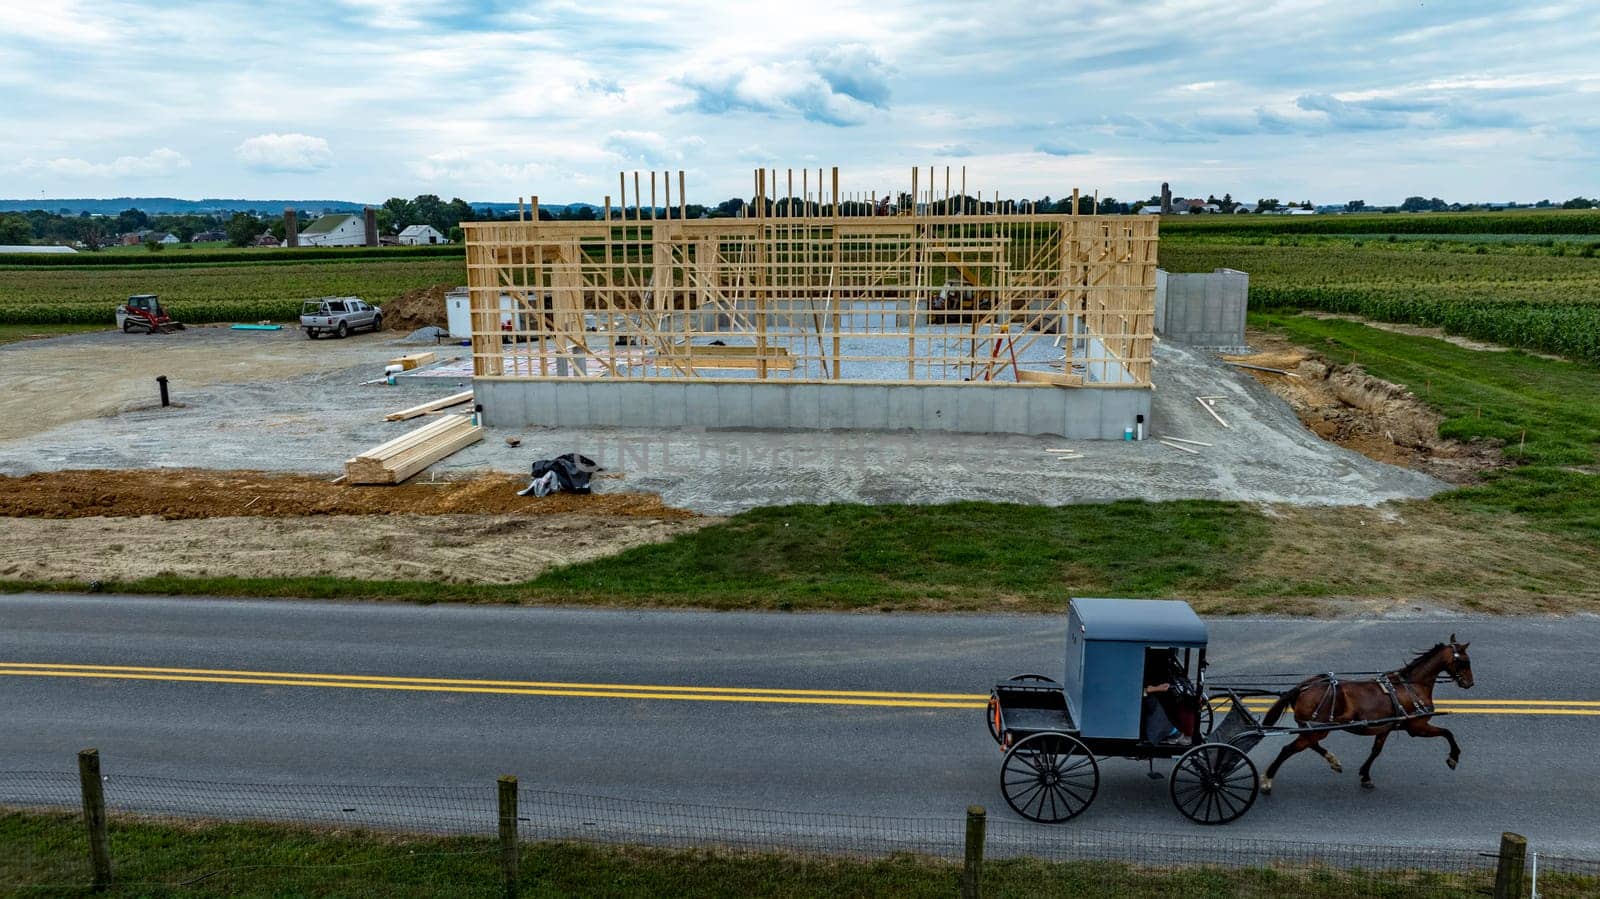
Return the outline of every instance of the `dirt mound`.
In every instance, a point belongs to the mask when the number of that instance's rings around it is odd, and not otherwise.
[[[663,519],[696,518],[694,513],[664,505],[658,495],[637,493],[559,494],[541,498],[516,496],[527,480],[499,475],[436,482],[416,481],[392,487],[356,487],[307,476],[238,471],[170,469],[149,471],[77,470],[37,473],[20,477],[0,476],[0,517],[59,518],[158,516],[169,520],[244,516],[273,518],[322,515],[491,514],[530,516],[571,513],[598,516]]]
[[[429,287],[410,290],[380,305],[383,310],[384,330],[398,330],[411,331],[427,326],[448,327],[445,296],[455,285],[437,284]]]
[[[1244,370],[1288,402],[1305,425],[1320,437],[1382,462],[1421,470],[1453,484],[1475,481],[1479,471],[1504,465],[1497,445],[1476,441],[1469,443],[1441,438],[1437,430],[1443,417],[1401,386],[1368,375],[1359,364],[1340,365],[1275,335],[1251,331],[1247,340],[1260,350],[1256,354],[1223,358],[1296,373],[1294,379],[1270,372]]]

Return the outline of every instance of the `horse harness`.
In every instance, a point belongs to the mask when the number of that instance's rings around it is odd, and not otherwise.
[[[1396,672],[1388,672],[1376,678],[1376,682],[1389,698],[1394,707],[1396,718],[1403,719],[1428,716],[1434,714],[1433,708],[1425,702],[1411,681],[1397,678]],[[1402,688],[1410,699],[1413,711],[1407,712],[1398,693]]]
[[[1394,709],[1394,714],[1390,721],[1433,716],[1436,712],[1431,705],[1425,701],[1412,682],[1398,677],[1398,672],[1386,672],[1375,676],[1374,681],[1389,699]],[[1335,723],[1341,683],[1335,673],[1329,672],[1319,676],[1324,685],[1323,693],[1312,713],[1307,720],[1315,722]],[[1406,698],[1411,702],[1411,710],[1407,710],[1405,703]]]

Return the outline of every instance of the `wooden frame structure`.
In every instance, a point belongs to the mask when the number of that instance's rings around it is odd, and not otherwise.
[[[823,171],[789,172],[785,190],[777,187],[777,172],[756,171],[754,200],[741,218],[686,219],[683,172],[678,172],[676,206],[669,177],[664,205],[658,205],[653,172],[648,207],[640,201],[640,175],[634,172],[632,206],[627,203],[627,177],[620,178],[623,203],[614,210],[609,196],[599,221],[541,221],[536,197],[517,222],[465,222],[475,376],[502,378],[702,379],[909,382],[942,381],[1004,384],[1149,388],[1159,223],[1155,217],[1039,214],[1025,207],[950,194],[948,168],[944,195],[917,189],[917,171],[896,208],[876,195],[841,197],[837,167],[824,190]]]

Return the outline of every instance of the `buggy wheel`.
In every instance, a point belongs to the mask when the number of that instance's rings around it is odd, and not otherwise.
[[[1211,698],[1202,694],[1198,699],[1198,706],[1197,710],[1199,739],[1204,740],[1208,738],[1214,727],[1214,711]]]
[[[1021,740],[1007,752],[1000,767],[1002,792],[1009,806],[1024,818],[1043,823],[1060,823],[1073,818],[1090,806],[1097,792],[1099,778],[1097,761],[1084,744],[1073,736],[1061,733],[1039,733]]]
[[[1169,789],[1173,803],[1181,813],[1197,823],[1209,825],[1225,824],[1237,819],[1250,809],[1259,792],[1259,775],[1256,767],[1245,752],[1232,745],[1223,743],[1206,743],[1189,750],[1180,757],[1171,776]]]

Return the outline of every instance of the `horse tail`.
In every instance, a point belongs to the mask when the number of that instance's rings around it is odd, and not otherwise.
[[[1282,716],[1297,700],[1304,685],[1298,685],[1283,693],[1268,710],[1262,720],[1264,726],[1273,726]]]

